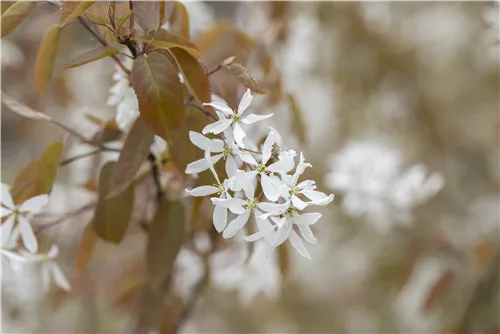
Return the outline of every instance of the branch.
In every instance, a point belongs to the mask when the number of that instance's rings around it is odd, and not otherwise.
[[[42,225],[35,233],[35,234],[39,234],[40,233],[44,230],[51,227],[61,223],[67,220],[68,219],[78,215],[96,206],[98,202],[91,202],[71,212],[64,214],[58,219],[52,222]]]
[[[122,152],[118,149],[105,147],[101,147],[94,150],[81,154],[72,157],[64,160],[60,162],[59,166],[64,166],[69,164],[82,158],[89,157],[104,151],[113,152]]]
[[[157,201],[160,202],[163,198],[165,194],[164,190],[162,188],[160,180],[160,171],[156,162],[156,158],[154,154],[150,152],[148,155],[148,159],[150,162],[151,166],[151,170],[153,177],[154,182],[157,189]]]

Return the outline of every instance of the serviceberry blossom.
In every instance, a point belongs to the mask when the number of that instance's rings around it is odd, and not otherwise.
[[[58,256],[59,252],[58,246],[54,244],[46,254],[32,254],[21,249],[18,253],[3,249],[1,250],[2,254],[10,260],[26,264],[40,264],[42,285],[43,291],[47,292],[53,279],[56,285],[67,291],[71,289],[70,285],[61,269],[55,260]],[[16,266],[12,267],[16,269]]]
[[[38,243],[29,220],[35,214],[39,213],[48,202],[48,195],[40,195],[31,198],[19,205],[15,205],[8,185],[2,183],[2,194],[1,203],[3,206],[1,209],[1,217],[6,219],[1,226],[2,238],[2,244],[5,248],[7,245],[15,247],[20,236],[23,242],[24,247],[32,253],[36,253],[38,249]]]
[[[226,238],[233,238],[254,217],[257,229],[254,234],[242,237],[248,242],[263,241],[271,251],[288,240],[303,257],[311,258],[298,233],[309,243],[317,243],[310,227],[318,221],[322,214],[317,213],[299,213],[307,207],[314,205],[327,205],[333,201],[335,195],[327,195],[316,190],[316,184],[313,180],[297,181],[306,168],[312,166],[306,162],[301,151],[299,164],[295,166],[296,151],[283,149],[282,138],[275,129],[271,127],[260,152],[249,150],[243,145],[243,140],[246,136],[239,123],[250,124],[269,118],[272,114],[264,116],[250,115],[243,117],[243,113],[248,109],[252,100],[252,94],[248,89],[240,101],[237,113],[232,111],[221,98],[213,96],[210,104],[215,110],[220,120],[206,126],[201,133],[190,132],[190,141],[205,152],[204,158],[191,163],[186,168],[186,174],[195,174],[210,168],[215,179],[214,186],[201,186],[186,190],[191,196],[202,196],[219,195],[211,198],[214,208],[213,220],[216,230]],[[227,178],[221,182],[213,166],[221,160],[225,160]],[[208,134],[220,134],[219,138],[207,137],[203,135]],[[228,222],[228,215],[234,215],[233,219]],[[256,195],[256,189],[261,189],[260,193]]]
[[[237,111],[233,111],[227,104],[221,101],[213,101],[210,103],[204,103],[203,106],[210,106],[214,108],[220,120],[208,125],[203,129],[202,133],[205,134],[211,133],[218,134],[231,127],[233,131],[235,141],[241,148],[245,147],[243,140],[246,136],[245,132],[241,126],[241,123],[246,124],[253,124],[273,116],[273,114],[261,115],[250,114],[246,116],[243,115],[250,105],[253,97],[249,88],[247,90],[240,101]]]
[[[408,224],[411,220],[411,210],[418,205],[428,200],[441,190],[444,184],[443,176],[439,172],[429,173],[426,167],[422,165],[414,165],[406,171],[403,170],[403,160],[399,151],[378,141],[354,141],[349,143],[337,154],[332,159],[332,171],[327,175],[326,183],[333,189],[343,193],[344,197],[342,203],[343,209],[350,215],[354,217],[366,216],[369,221],[374,224],[376,228],[384,232],[390,228],[393,222]]]

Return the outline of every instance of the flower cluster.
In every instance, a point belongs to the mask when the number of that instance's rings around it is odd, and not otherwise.
[[[293,150],[283,150],[281,135],[271,127],[260,151],[249,150],[246,142],[246,135],[242,126],[256,123],[269,118],[272,114],[262,116],[253,114],[245,115],[245,112],[252,102],[252,94],[248,89],[239,103],[238,109],[234,112],[220,97],[213,97],[211,103],[203,104],[213,107],[218,117],[217,121],[204,127],[202,134],[190,131],[190,141],[205,152],[204,158],[190,163],[186,169],[186,173],[194,175],[210,168],[215,180],[214,186],[206,185],[186,190],[191,196],[200,196],[217,195],[210,199],[214,205],[213,222],[217,231],[222,233],[224,238],[231,238],[246,225],[252,215],[256,218],[257,232],[251,235],[245,236],[245,241],[252,242],[263,238],[272,250],[288,240],[303,257],[311,258],[298,233],[308,242],[313,243],[317,241],[312,232],[310,226],[316,223],[322,214],[317,213],[300,213],[307,207],[313,205],[323,206],[332,203],[334,196],[325,194],[316,190],[316,182],[309,180],[299,182],[299,178],[306,168],[313,166],[306,162],[302,153],[296,167],[295,160],[297,153]],[[227,178],[221,181],[213,165],[224,159]],[[235,215],[235,218],[228,222],[228,214]],[[256,195],[257,187],[262,190]],[[220,135],[214,139],[212,135]]]
[[[44,291],[47,290],[52,276],[57,285],[65,290],[69,290],[70,286],[62,271],[55,261],[58,255],[58,249],[56,245],[52,245],[51,249],[45,254],[38,253],[38,243],[30,222],[33,216],[42,211],[48,201],[48,195],[39,195],[31,198],[19,205],[15,205],[9,186],[2,182],[1,216],[4,220],[0,230],[1,234],[2,246],[1,250],[2,254],[12,261],[16,261],[22,263],[36,263],[41,264]],[[25,249],[16,250],[20,238]]]
[[[427,168],[422,165],[415,165],[403,172],[403,160],[400,152],[377,141],[354,141],[347,144],[345,148],[332,158],[332,171],[327,175],[326,184],[335,190],[343,193],[344,197],[342,203],[343,208],[349,215],[356,217],[367,216],[370,222],[378,229],[385,232],[392,226],[393,221],[408,224],[411,220],[411,210],[418,205],[428,200],[441,190],[444,184],[444,178],[440,173],[436,172],[429,174]]]

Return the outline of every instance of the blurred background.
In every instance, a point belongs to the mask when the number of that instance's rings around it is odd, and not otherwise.
[[[248,266],[238,260],[223,264],[228,258],[214,258],[214,272],[209,287],[180,331],[188,333],[243,333],[252,332],[321,333],[499,333],[499,187],[500,183],[499,148],[499,2],[185,2],[190,18],[192,39],[203,51],[202,61],[211,69],[226,56],[245,54],[244,63],[258,82],[272,93],[254,98],[255,108],[276,113],[270,124],[282,134],[285,145],[303,153],[313,166],[305,175],[317,181],[321,191],[337,195],[331,206],[318,208],[324,217],[313,227],[319,244],[307,245],[313,260],[303,259],[291,249],[285,264],[282,255],[266,259],[257,248]],[[99,333],[127,332],[136,315],[142,271],[136,265],[142,261],[145,237],[135,230],[118,247],[97,240],[89,266],[83,270],[76,269],[83,230],[93,214],[89,211],[48,229],[41,235],[43,246],[55,241],[61,250],[59,262],[74,288],[69,294],[54,289],[48,294],[40,293],[36,270],[26,269],[21,276],[3,263],[2,302],[2,326],[4,332]],[[36,53],[45,29],[58,21],[59,13],[51,4],[40,4],[31,16],[1,42],[1,90],[33,108],[42,111],[90,136],[98,129],[85,115],[93,115],[105,120],[113,119],[116,110],[106,104],[116,65],[108,58],[71,71],[59,68],[73,56],[95,47],[95,40],[75,22],[63,30],[55,71],[46,93],[38,98],[33,78]],[[88,150],[51,125],[21,118],[2,105],[1,124],[2,182],[10,184],[22,168],[39,157],[50,142],[67,140],[66,157]],[[61,168],[48,210],[53,214],[73,211],[93,197],[92,186],[102,162],[117,155],[111,153]],[[177,261],[174,299],[184,300],[199,272],[200,262],[188,249],[183,249]],[[229,22],[255,39],[259,45],[249,47],[234,35],[220,37],[217,46],[208,42],[222,22]],[[238,245],[225,251],[241,257]],[[218,92],[232,103],[222,87]],[[2,1],[2,13],[10,4]]]

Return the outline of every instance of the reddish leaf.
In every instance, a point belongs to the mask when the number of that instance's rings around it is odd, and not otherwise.
[[[170,143],[173,133],[179,128],[184,118],[185,114],[182,88],[180,84],[177,70],[175,68],[165,56],[158,53],[154,53],[146,55],[142,55],[135,59],[132,70],[131,82],[137,96],[139,104],[139,110],[141,118],[151,131],[165,140]]]
[[[91,223],[86,225],[86,226],[83,232],[79,247],[77,253],[76,266],[78,271],[81,272],[87,267],[91,260],[96,241],[97,241],[97,237]]]
[[[97,1],[64,1],[61,7],[60,20],[61,25],[65,24],[72,20],[76,19],[79,16],[83,15],[89,7]]]
[[[183,242],[185,222],[186,220],[183,204],[179,201],[167,202],[160,207],[149,229],[149,238],[147,248],[147,258],[148,270],[150,274],[150,280],[151,286],[155,289],[161,285],[170,274],[174,265],[175,260]]]
[[[100,125],[100,129],[95,133],[91,140],[91,142],[97,146],[101,144],[119,139],[122,133],[122,132],[118,127],[114,119],[109,121],[102,125],[103,121],[97,118],[90,119],[91,115],[87,115],[87,119],[88,119],[96,125]]]
[[[47,84],[51,77],[54,63],[57,53],[58,45],[60,37],[61,30],[61,26],[57,24],[48,28],[44,36],[41,44],[39,48],[36,60],[35,71],[35,82],[39,95],[43,94],[46,88]]]
[[[228,66],[225,67],[235,76],[239,83],[248,88],[253,92],[259,94],[266,94],[267,92],[257,83],[253,77],[248,71],[247,69],[240,64],[236,63],[232,63]]]
[[[2,13],[1,20],[1,36],[2,38],[13,30],[25,19],[33,12],[37,5],[36,1],[18,1],[7,9],[6,11]]]
[[[153,48],[164,48],[168,49],[176,47],[181,48],[190,53],[194,58],[199,58],[200,53],[196,45],[191,42],[187,39],[183,37],[164,30],[161,30],[157,32],[152,45]],[[142,39],[148,42],[153,39],[153,35],[150,34]]]
[[[154,140],[154,135],[144,124],[140,118],[138,118],[133,125],[125,141],[117,163],[113,171],[110,182],[108,198],[116,196],[122,192],[132,183],[137,172],[147,156],[150,148]]]
[[[136,25],[143,30],[144,33],[147,33],[151,31],[156,30],[159,24],[160,14],[160,2],[156,1],[134,1],[134,17]]]
[[[452,282],[453,278],[453,272],[449,270],[444,273],[434,285],[427,296],[423,306],[422,307],[422,311],[427,312],[433,306],[440,297],[442,297],[446,290]]]
[[[107,46],[101,46],[96,49],[92,50],[74,58],[64,65],[63,68],[67,69],[72,68],[78,67],[91,62],[113,55],[118,54],[120,51],[117,49]]]
[[[102,167],[99,182],[99,197],[93,220],[93,226],[97,236],[107,241],[114,243],[119,243],[124,238],[131,217],[134,200],[134,184],[129,185],[127,189],[118,196],[111,198],[106,198],[109,188],[109,181],[116,163],[112,161],[106,164]]]
[[[194,108],[187,108],[186,113],[186,119],[173,139],[169,149],[173,161],[180,172],[184,175],[184,170],[188,164],[203,157],[203,151],[191,144],[189,137],[189,131],[201,132],[207,123],[207,117],[201,112]],[[197,99],[202,102],[210,102],[210,84],[204,70],[196,59],[182,49],[174,48],[171,51],[180,67],[186,81],[186,85],[189,85],[191,94],[195,95]]]
[[[172,14],[170,18],[170,30],[177,34],[182,36],[188,39],[190,38],[190,33],[189,16],[187,10],[184,5],[184,4],[178,1],[175,1],[175,6]]]

